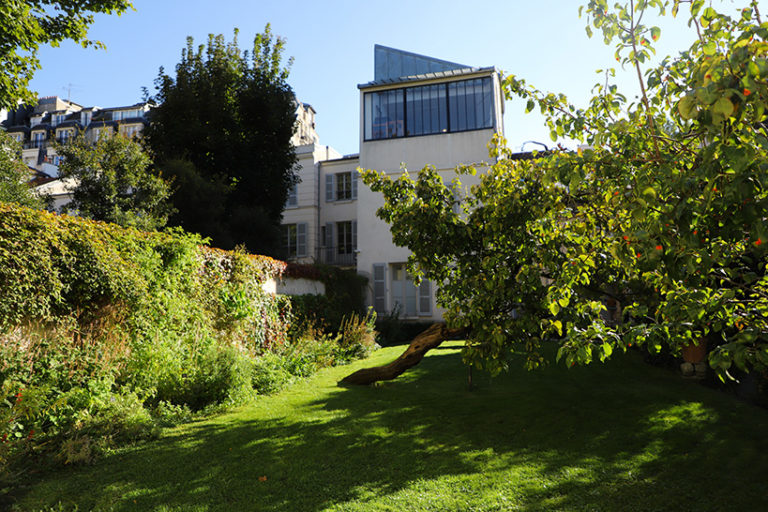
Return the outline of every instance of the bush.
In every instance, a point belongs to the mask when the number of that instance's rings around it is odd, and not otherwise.
[[[287,327],[280,301],[262,291],[261,283],[282,271],[285,263],[239,251],[227,252],[205,247],[199,237],[175,229],[162,233],[148,233],[108,224],[0,204],[0,280],[3,284],[0,306],[0,478],[10,462],[37,453],[55,454],[64,462],[84,462],[110,445],[154,435],[158,423],[188,417],[187,412],[214,404],[239,402],[253,395],[251,374],[256,356],[285,341]]]

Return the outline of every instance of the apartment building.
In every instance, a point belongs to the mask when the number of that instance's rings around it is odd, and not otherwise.
[[[22,145],[22,159],[35,175],[36,191],[52,197],[54,209],[58,210],[71,200],[72,183],[58,178],[58,167],[62,159],[56,152],[53,142],[65,143],[82,132],[92,142],[104,135],[118,132],[127,137],[138,137],[148,123],[147,114],[150,108],[147,101],[127,106],[106,108],[95,107],[86,107],[71,101],[52,96],[40,98],[35,106],[21,106],[17,109],[8,113],[2,124],[7,133]]]
[[[503,133],[503,96],[500,88],[498,71],[493,67],[473,67],[378,45],[374,49],[374,81],[358,85],[360,93],[360,153],[343,157],[331,148],[314,143],[298,146],[300,182],[290,194],[283,219],[284,246],[289,258],[296,261],[317,261],[354,268],[369,279],[368,301],[380,315],[396,310],[403,319],[439,320],[443,315],[434,302],[435,284],[425,280],[417,287],[406,269],[408,248],[394,246],[388,225],[376,217],[376,211],[383,203],[382,195],[373,192],[358,180],[357,168],[373,169],[394,175],[400,174],[402,165],[415,171],[429,164],[436,166],[447,184],[455,175],[454,170],[457,165],[482,163],[489,161],[487,145],[495,133]],[[463,182],[470,183],[472,178],[462,177]]]

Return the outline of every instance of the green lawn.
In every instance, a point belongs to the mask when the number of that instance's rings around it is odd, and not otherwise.
[[[510,373],[493,379],[476,375],[477,390],[466,390],[466,374],[455,342],[431,351],[421,364],[397,380],[373,388],[336,388],[335,382],[358,367],[392,360],[404,347],[383,348],[370,359],[345,367],[328,369],[282,393],[224,415],[169,430],[161,439],[117,452],[90,467],[72,468],[40,478],[18,492],[18,510],[37,510],[59,503],[67,510],[170,511],[468,510],[587,510],[756,511],[768,509],[768,413],[641,362],[635,354],[619,357],[607,364],[569,370],[557,365],[531,374],[515,366]]]

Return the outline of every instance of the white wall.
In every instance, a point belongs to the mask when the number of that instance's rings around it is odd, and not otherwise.
[[[318,243],[321,243],[319,230],[320,222],[319,214],[320,206],[319,201],[324,198],[324,182],[319,179],[319,162],[331,159],[336,159],[342,156],[330,146],[323,146],[316,144],[307,144],[296,148],[298,163],[298,174],[300,181],[297,186],[297,207],[287,207],[284,211],[281,225],[307,223],[307,257],[296,260],[303,263],[312,262],[317,252]]]
[[[277,284],[277,293],[283,295],[303,295],[307,294],[318,295],[325,295],[325,284],[320,281],[301,278],[293,278],[287,277],[280,280]]]

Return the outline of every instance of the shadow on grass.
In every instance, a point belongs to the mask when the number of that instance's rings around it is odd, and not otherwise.
[[[466,477],[465,486],[479,496],[478,507],[490,507],[506,494],[528,510],[575,509],[623,510],[745,510],[768,500],[765,428],[768,415],[626,358],[606,365],[568,370],[555,366],[531,373],[513,368],[511,373],[492,379],[486,375],[474,378],[479,389],[466,391],[466,371],[456,350],[445,349],[430,353],[420,365],[394,381],[371,387],[340,389],[325,381],[315,393],[311,385],[290,393],[291,411],[284,401],[269,412],[271,397],[255,406],[268,409],[257,417],[246,410],[212,421],[190,425],[161,440],[104,459],[95,466],[48,477],[26,496],[36,506],[53,503],[78,504],[81,510],[292,510],[315,511],[352,502],[360,506],[386,496],[393,497],[420,482]],[[447,494],[465,492],[460,489],[446,489]],[[407,502],[392,509],[410,508]]]

